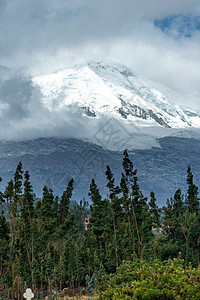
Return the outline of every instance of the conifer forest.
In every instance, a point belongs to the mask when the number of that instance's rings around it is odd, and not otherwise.
[[[0,299],[23,299],[23,294],[27,287],[32,289],[35,299],[62,299],[63,290],[71,291],[73,299],[80,299],[84,295],[101,299],[200,299],[200,210],[198,194],[198,186],[195,185],[192,171],[189,165],[186,171],[187,192],[183,193],[179,188],[170,199],[166,199],[166,205],[160,209],[156,203],[156,196],[152,190],[147,200],[140,189],[137,171],[126,150],[123,153],[121,181],[116,183],[110,166],[105,171],[105,176],[107,180],[107,197],[103,199],[94,179],[91,179],[89,194],[90,200],[90,206],[84,198],[80,203],[72,200],[74,185],[74,178],[66,183],[66,187],[61,197],[56,196],[53,191],[44,185],[42,199],[36,197],[32,188],[29,171],[24,170],[21,161],[17,166],[13,178],[9,181],[5,190],[0,192]]]

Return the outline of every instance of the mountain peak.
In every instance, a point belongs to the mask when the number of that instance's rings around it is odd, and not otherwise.
[[[49,110],[54,111],[76,109],[89,117],[102,118],[109,118],[113,117],[119,120],[124,120],[129,124],[137,122],[142,126],[157,126],[177,128],[200,127],[200,117],[197,112],[189,109],[187,110],[177,104],[183,95],[169,89],[160,84],[135,73],[129,68],[123,65],[117,63],[107,64],[109,63],[91,61],[83,65],[77,65],[73,68],[62,71],[52,74],[34,78],[33,81],[35,85],[39,86],[42,96],[44,104]]]

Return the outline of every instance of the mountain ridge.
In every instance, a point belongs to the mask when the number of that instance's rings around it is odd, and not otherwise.
[[[122,151],[115,151],[107,150],[100,146],[83,141],[79,139],[49,138],[39,138],[41,139],[17,142],[0,142],[0,176],[4,179],[1,183],[1,188],[5,189],[6,185],[14,175],[17,164],[21,161],[23,165],[23,170],[29,170],[34,191],[38,197],[42,197],[42,190],[45,184],[54,191],[54,195],[61,196],[66,187],[69,180],[74,177],[74,189],[72,199],[78,201],[85,197],[88,201],[89,184],[94,177],[103,198],[107,195],[105,170],[108,164],[111,168],[116,180],[116,184],[120,184],[120,178],[122,170],[122,162],[123,156]],[[194,177],[194,182],[198,181],[200,170],[198,163],[200,143],[199,139],[189,138],[166,137],[159,140],[160,146],[144,150],[136,149],[128,151],[135,168],[138,170],[138,177],[140,187],[145,196],[149,197],[151,190],[155,192],[159,206],[165,205],[167,199],[173,196],[177,189],[181,188],[184,194],[187,189],[186,184],[187,168],[190,163]]]
[[[109,118],[113,117],[119,120],[124,119],[128,124],[137,123],[137,126],[161,126],[169,128],[190,128],[195,127],[200,128],[200,115],[198,111],[194,109],[184,108],[174,102],[184,96],[165,87],[160,84],[145,78],[142,76],[134,73],[131,69],[119,64],[113,66],[104,63],[96,62],[91,62],[85,65],[81,65],[77,66],[73,69],[68,69],[52,74],[33,78],[33,83],[40,88],[45,107],[51,111],[68,110],[73,107],[80,110],[89,117],[98,118]]]

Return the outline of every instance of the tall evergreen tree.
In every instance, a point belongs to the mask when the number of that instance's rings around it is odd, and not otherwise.
[[[179,218],[179,217],[183,216],[185,210],[184,205],[183,197],[181,193],[181,190],[179,189],[175,192],[173,202],[173,216],[174,214],[175,218]]]
[[[1,211],[0,216],[0,279],[1,277],[0,282],[3,281],[4,285],[6,283],[9,266],[9,254],[10,238],[10,234],[9,223],[7,222],[3,211]]]
[[[32,224],[32,220],[34,215],[34,206],[33,191],[32,186],[30,182],[30,176],[28,171],[26,171],[24,175],[24,192],[22,202],[22,216],[26,225],[29,226]]]
[[[152,224],[154,228],[156,228],[160,227],[160,215],[157,204],[156,203],[155,193],[152,191],[150,194],[150,199],[149,203],[150,209],[149,211],[152,219]]]
[[[189,212],[192,213],[198,213],[199,211],[199,204],[198,191],[198,187],[194,184],[193,179],[193,174],[192,174],[190,166],[188,166],[187,175],[188,192],[187,193],[186,203],[188,207]]]
[[[138,254],[142,258],[144,251],[145,247],[144,246],[152,237],[151,228],[152,230],[152,222],[150,217],[149,208],[147,202],[147,198],[143,196],[142,192],[140,190],[138,182],[137,171],[134,167],[132,162],[129,157],[127,150],[125,150],[124,153],[123,164],[124,174],[122,174],[121,187],[123,187],[123,195],[128,192],[128,196],[129,204],[127,201],[126,206],[130,206],[131,213],[132,217],[131,216],[133,239],[133,251],[137,250]],[[135,245],[135,244],[137,244],[137,249]]]
[[[72,178],[68,183],[68,185],[65,191],[64,191],[60,201],[59,210],[59,223],[60,225],[64,225],[65,221],[65,219],[67,216],[69,210],[70,200],[72,196],[72,193],[74,188],[73,183],[74,185],[74,179]]]
[[[34,228],[35,222],[35,218],[34,220],[35,214],[34,203],[32,186],[30,182],[30,176],[28,171],[27,170],[24,174],[24,193],[22,198],[21,213],[21,225],[20,223],[21,229],[21,237],[20,260],[24,262],[25,267],[21,270],[26,278],[27,276],[27,281],[34,287],[33,265],[35,252],[34,249],[36,243],[35,242]]]
[[[123,214],[122,209],[121,200],[122,199],[117,196],[121,191],[121,189],[117,186],[115,186],[115,180],[113,176],[113,174],[109,166],[107,166],[106,174],[107,178],[107,184],[106,186],[109,190],[109,198],[111,202],[112,215],[113,219],[114,240],[115,246],[116,266],[116,269],[119,265],[119,241],[122,237],[121,236],[121,229]]]
[[[53,233],[54,227],[53,229],[54,221],[54,199],[53,192],[52,190],[47,188],[47,186],[44,186],[43,191],[43,198],[42,196],[40,211],[41,209],[41,217],[43,228],[49,235],[52,233]]]
[[[88,234],[89,238],[91,238],[91,236],[94,236],[96,241],[96,246],[99,250],[98,254],[99,258],[102,254],[102,238],[104,222],[103,219],[103,210],[104,210],[102,198],[96,184],[94,179],[91,180],[89,195],[92,202],[92,204],[90,207],[91,213],[90,224]]]
[[[134,228],[132,224],[133,222],[132,223],[131,205],[129,193],[129,189],[127,183],[127,181],[124,174],[122,172],[122,175],[120,185],[122,193],[122,195],[121,202],[125,212],[126,218],[126,224],[128,224],[128,229],[126,235],[130,236],[126,239],[130,240],[131,246],[131,255],[135,250],[135,241],[134,232]],[[128,243],[129,245],[129,242]]]
[[[20,206],[21,204],[22,195],[23,179],[23,174],[22,165],[21,160],[17,166],[14,176],[14,187],[13,185],[14,191],[14,206],[15,214],[17,214]]]
[[[58,215],[59,220],[58,231],[59,240],[58,251],[60,252],[59,256],[58,265],[56,268],[58,275],[60,283],[60,288],[62,288],[62,284],[63,282],[66,278],[65,269],[66,271],[65,260],[65,255],[66,249],[65,244],[65,240],[69,238],[69,231],[72,230],[74,223],[74,213],[71,212],[70,207],[70,201],[74,187],[73,185],[74,183],[74,179],[72,178],[68,183],[68,185],[66,189],[63,193],[59,204]]]
[[[125,150],[123,154],[124,155],[122,165],[123,165],[124,173],[122,173],[122,177],[121,186],[124,190],[126,185],[126,190],[128,191],[127,205],[130,206],[131,214],[132,231],[133,239],[133,250],[135,253],[135,241],[137,240],[139,252],[141,252],[141,240],[139,232],[138,216],[140,219],[140,213],[142,213],[138,211],[138,204],[140,197],[140,195],[139,186],[137,182],[138,180],[137,176],[137,171],[134,167],[132,162],[129,157],[127,150]],[[122,182],[123,182],[123,186],[122,187]],[[129,201],[130,204],[128,204]]]

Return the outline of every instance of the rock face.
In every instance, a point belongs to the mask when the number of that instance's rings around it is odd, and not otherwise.
[[[1,185],[2,189],[12,177],[15,171],[15,168],[19,161],[22,161],[24,170],[30,170],[31,180],[36,194],[41,196],[43,187],[45,184],[53,189],[55,195],[60,195],[65,188],[69,180],[73,177],[75,181],[75,189],[73,195],[73,200],[79,200],[84,197],[88,198],[89,185],[92,178],[94,177],[103,196],[107,195],[105,175],[106,165],[110,165],[116,179],[116,183],[119,183],[122,170],[121,165],[123,154],[120,152],[107,150],[99,146],[76,139],[47,138],[28,141],[18,142],[0,142],[0,175],[3,179]],[[176,189],[180,188],[186,192],[186,174],[189,163],[195,176],[194,179],[196,184],[198,184],[200,171],[199,158],[200,140],[188,138],[167,137],[159,140],[160,147],[155,147],[145,150],[137,150],[129,151],[130,156],[134,163],[135,168],[137,168],[140,187],[147,197],[152,189],[156,194],[159,206],[163,206],[168,198],[173,195]]]

